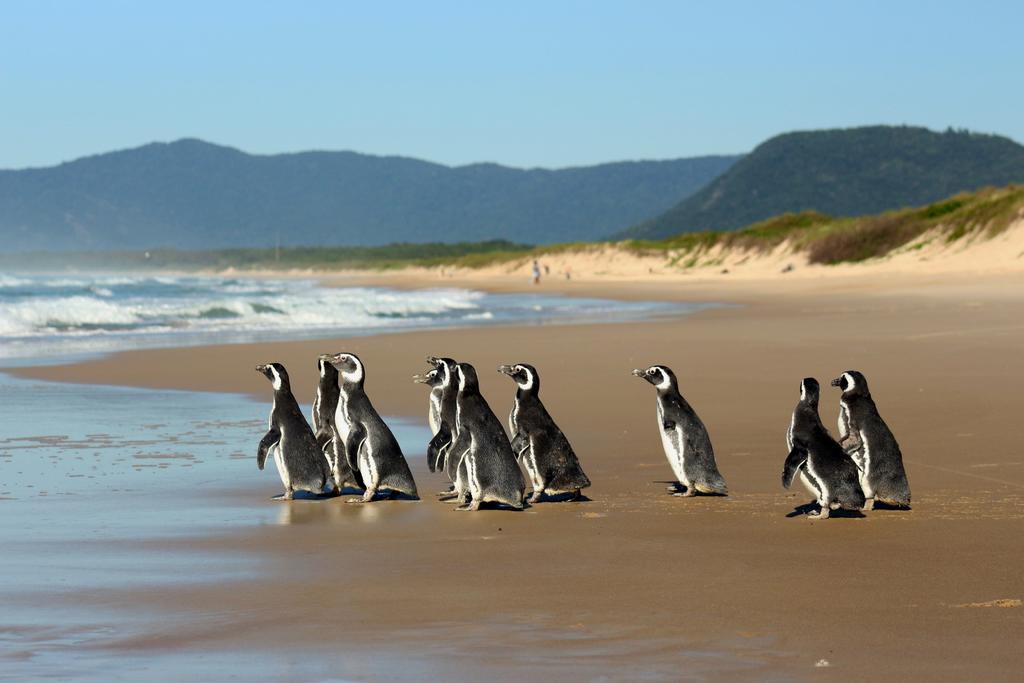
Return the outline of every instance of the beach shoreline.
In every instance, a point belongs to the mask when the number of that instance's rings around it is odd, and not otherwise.
[[[500,363],[531,362],[542,373],[542,398],[569,437],[593,483],[587,503],[538,504],[524,512],[453,513],[430,493],[443,485],[419,457],[410,457],[424,501],[348,506],[336,500],[260,504],[289,506],[293,523],[178,544],[256,555],[269,570],[240,582],[105,592],[103,604],[177,614],[174,628],[145,632],[115,645],[127,652],[179,648],[242,650],[273,639],[274,647],[392,653],[459,680],[479,676],[525,681],[544,674],[569,680],[626,679],[645,671],[655,680],[677,680],[681,672],[718,680],[849,678],[874,674],[920,681],[965,677],[1012,681],[1024,662],[1017,643],[1024,621],[1019,570],[1024,512],[1024,467],[1009,429],[1021,407],[1014,376],[1024,335],[1024,276],[1016,273],[840,276],[814,281],[777,277],[739,282],[693,279],[667,288],[664,282],[544,281],[536,289],[516,274],[436,279],[411,273],[361,274],[317,278],[325,282],[400,287],[464,286],[477,289],[732,304],[691,314],[631,323],[471,327],[363,337],[128,351],[72,365],[4,369],[12,375],[49,380],[239,393],[270,400],[265,380],[251,370],[259,362],[277,360],[289,367],[300,401],[312,397],[316,354],[345,349],[360,354],[368,368],[367,391],[382,414],[426,419],[428,392],[410,382],[428,354],[447,355],[477,364],[484,395],[504,422],[515,388],[493,369]],[[881,511],[820,522],[785,516],[810,496],[780,488],[784,436],[802,377],[815,376],[824,384],[847,368],[864,370],[884,416],[903,445],[914,500],[912,511]],[[628,370],[658,362],[674,367],[685,395],[707,423],[731,496],[680,500],[664,493],[670,474],[655,428],[653,391]],[[837,394],[825,388],[821,410],[826,427],[834,424]]]

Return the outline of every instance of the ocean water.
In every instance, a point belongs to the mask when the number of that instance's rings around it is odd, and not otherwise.
[[[237,680],[243,671],[247,680],[277,680],[299,670],[325,681],[328,662],[294,662],[288,653],[259,656],[255,666],[252,653],[149,653],[134,657],[112,649],[113,642],[166,628],[176,615],[108,608],[106,594],[124,589],[195,583],[227,585],[267,570],[256,558],[234,552],[170,550],[158,542],[223,534],[259,526],[301,524],[304,510],[328,509],[352,522],[373,522],[374,507],[346,505],[338,500],[271,501],[283,489],[273,461],[261,472],[256,465],[256,446],[266,429],[271,396],[262,402],[242,395],[66,384],[19,379],[0,374],[0,549],[0,680],[41,680],[108,681]],[[421,458],[430,433],[424,421],[387,419],[409,459]],[[60,406],[60,419],[54,419],[54,406]]]
[[[493,294],[453,287],[409,291],[375,287],[323,287],[313,280],[174,276],[95,275],[0,275],[0,363],[44,362],[48,358],[107,352],[133,348],[243,342],[375,333],[421,328],[512,323],[579,322],[614,319],[636,319],[676,311],[697,310],[701,305],[618,301],[533,294]]]
[[[180,680],[341,680],[442,678],[451,671],[422,674],[441,659],[417,659],[407,653],[309,652],[162,649],[127,652],[119,643],[142,634],[164,633],[190,614],[125,608],[118,600],[119,590],[197,583],[230,586],[271,569],[257,556],[173,544],[184,539],[215,538],[261,526],[303,524],[326,517],[339,525],[384,523],[384,507],[347,505],[337,500],[270,501],[282,488],[274,464],[259,472],[254,451],[265,430],[270,401],[232,394],[65,384],[13,378],[0,374],[0,596],[0,680],[151,681]],[[312,281],[182,277],[88,276],[0,276],[0,366],[34,364],[129,348],[269,340],[509,322],[539,323],[627,320],[702,308],[663,304],[523,295],[495,295],[455,288],[408,292],[378,288],[322,288]],[[422,458],[429,435],[425,420],[427,393],[423,392],[424,420],[387,419],[409,460]],[[386,502],[387,515],[417,515],[434,500]],[[421,490],[431,491],[438,481],[424,481]],[[392,670],[381,672],[381,661],[392,661]]]

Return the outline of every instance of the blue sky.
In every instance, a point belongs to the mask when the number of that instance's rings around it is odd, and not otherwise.
[[[88,154],[193,136],[259,153],[316,149],[347,149],[376,154],[400,154],[453,164],[490,160],[511,165],[558,167],[624,159],[661,158],[747,151],[771,135],[791,130],[882,123],[964,127],[1024,140],[1024,2],[584,2],[580,1],[450,2],[149,2],[2,0],[0,7],[0,169],[48,165]]]

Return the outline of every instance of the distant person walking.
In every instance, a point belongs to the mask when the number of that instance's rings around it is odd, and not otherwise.
[[[534,259],[532,267],[532,283],[537,286],[540,282],[541,273],[539,263]]]

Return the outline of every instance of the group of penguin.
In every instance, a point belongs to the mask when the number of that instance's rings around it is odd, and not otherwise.
[[[428,417],[432,435],[427,447],[428,469],[443,474],[451,484],[437,497],[458,503],[457,510],[477,510],[486,503],[518,509],[543,500],[579,500],[591,484],[570,444],[539,398],[540,376],[529,364],[501,365],[497,370],[516,382],[516,395],[509,419],[511,439],[481,393],[475,367],[449,358],[428,356],[429,371],[412,379],[430,388]],[[366,371],[363,362],[353,353],[322,354],[318,359],[319,381],[309,426],[291,390],[287,370],[278,362],[255,367],[273,383],[274,399],[268,430],[258,446],[257,464],[261,471],[271,450],[285,489],[282,499],[292,499],[295,491],[338,495],[353,488],[363,495],[348,502],[369,503],[380,495],[418,499],[417,486],[396,438],[372,405],[364,389]],[[820,390],[815,378],[804,379],[787,434],[788,453],[781,478],[787,489],[797,475],[814,496],[808,516],[825,520],[833,509],[870,510],[876,501],[898,508],[910,507],[910,493],[899,445],[877,411],[863,374],[849,370],[831,383],[841,389],[838,442],[824,428],[818,413]],[[674,496],[727,495],[727,485],[717,466],[712,445],[704,424],[680,392],[674,372],[662,364],[632,372],[656,387],[658,428],[667,458],[679,482],[669,487]],[[523,468],[528,475],[532,493],[527,500]]]

